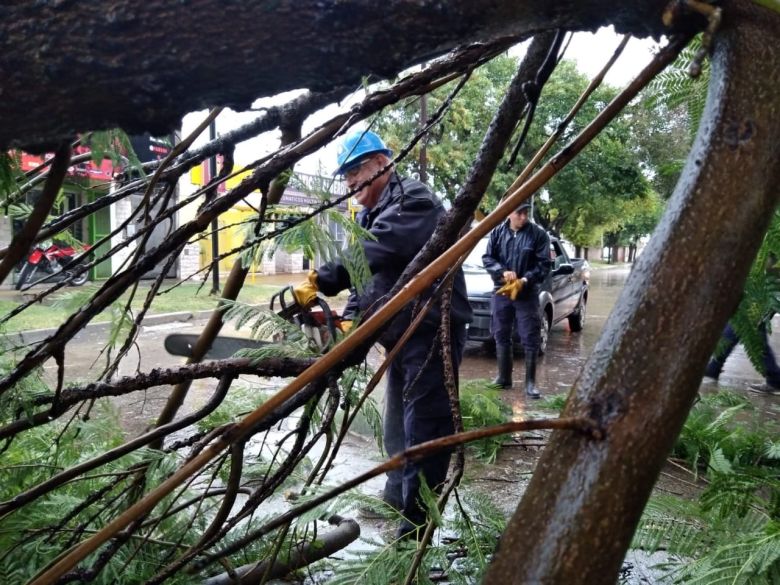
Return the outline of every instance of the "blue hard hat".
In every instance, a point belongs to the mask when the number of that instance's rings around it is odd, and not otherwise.
[[[393,153],[376,133],[368,130],[356,130],[347,135],[340,144],[337,155],[337,161],[338,167],[334,174],[339,175],[344,173],[347,169],[355,164],[366,155],[376,153],[382,153],[391,158]]]

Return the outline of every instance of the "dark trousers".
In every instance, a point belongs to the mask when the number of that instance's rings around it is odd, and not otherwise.
[[[538,297],[535,293],[528,298],[512,300],[508,297],[503,295],[493,295],[491,303],[491,329],[497,346],[511,346],[513,324],[527,355],[534,354],[538,351],[541,339],[540,334],[541,322]]]
[[[386,452],[391,456],[420,443],[452,434],[454,430],[449,399],[444,382],[443,364],[437,328],[428,324],[423,324],[397,355],[388,371],[384,419],[384,440]],[[440,488],[446,478],[450,460],[451,450],[437,454],[418,462],[408,462],[403,469],[388,472],[384,496],[387,501],[401,501],[403,514],[407,521],[403,524],[409,529],[424,522],[426,514],[419,502],[420,472],[424,477],[427,485],[433,489]],[[462,358],[466,335],[465,325],[456,325],[451,332],[453,365],[457,381],[457,371]]]
[[[717,349],[708,366],[708,372],[716,376],[720,373],[724,366],[725,362],[740,340],[730,323],[726,325]],[[763,337],[763,363],[766,383],[776,387],[780,387],[780,367],[777,362],[776,357],[770,345],[766,325],[763,323],[758,327]]]

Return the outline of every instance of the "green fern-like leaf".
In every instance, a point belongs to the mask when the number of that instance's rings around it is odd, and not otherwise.
[[[93,164],[100,165],[104,159],[110,159],[115,166],[124,166],[125,162],[142,177],[146,175],[126,133],[118,128],[92,132],[82,137],[82,143],[91,150]]]
[[[18,181],[22,174],[17,156],[13,153],[5,152],[0,152],[0,196],[7,202],[18,193]]]
[[[694,38],[680,54],[677,59],[651,82],[645,94],[649,107],[657,107],[661,105],[669,109],[684,108],[690,119],[692,132],[695,133],[703,114],[709,77],[709,63],[705,60],[702,66],[702,71],[698,78],[691,77],[688,71],[695,56],[701,47],[701,36]]]
[[[712,471],[716,473],[728,474],[733,472],[733,468],[730,461],[726,458],[721,449],[717,448],[711,453],[709,464]]]
[[[562,412],[567,400],[568,395],[564,393],[559,394],[546,395],[540,404],[540,407],[546,410],[551,410],[557,412]]]
[[[780,441],[773,441],[769,440],[766,444],[764,455],[769,459],[774,460],[780,460]]]
[[[327,581],[331,585],[386,585],[390,583],[401,583],[405,577],[417,550],[413,545],[399,546],[385,546],[367,553],[358,553],[354,559],[347,559],[340,561],[336,573]],[[418,582],[422,585],[432,584],[423,570],[421,572],[421,578]]]
[[[345,370],[339,381],[345,403],[351,407],[357,404],[369,382],[374,377],[374,371],[366,364],[354,366]],[[380,454],[385,457],[383,438],[383,418],[375,400],[370,395],[363,403],[361,410],[361,415],[371,431]]]
[[[487,380],[471,380],[461,384],[460,393],[460,404],[464,427],[467,430],[477,429],[504,423],[510,420],[512,412],[511,408],[502,399],[499,392],[491,388],[491,383]],[[494,462],[497,457],[504,439],[504,437],[490,437],[469,443],[469,448],[480,458],[489,463]]]
[[[256,349],[243,349],[236,353],[237,357],[246,357],[258,360],[279,357],[312,357],[320,354],[319,348],[303,332],[298,326],[284,319],[268,309],[236,302],[225,301],[223,307],[225,314],[225,319],[234,321],[235,329],[249,328],[251,339],[274,340],[275,342]]]
[[[775,460],[766,455],[777,440],[777,429],[764,421],[759,426],[745,416],[750,412],[742,398],[735,398],[725,392],[715,396],[706,396],[693,408],[674,451],[687,454],[694,464],[700,459],[705,460],[708,483],[696,502],[667,496],[654,497],[649,502],[634,538],[633,546],[650,551],[665,550],[670,556],[664,568],[669,571],[667,581],[675,583],[708,583],[775,583],[780,573],[780,543],[776,518],[780,515],[780,474]]]
[[[777,266],[780,256],[780,212],[776,211],[752,266],[744,287],[743,297],[737,310],[730,321],[740,339],[751,362],[758,371],[764,373],[763,355],[764,347],[764,337],[758,326],[771,328],[771,316],[780,311],[780,270]]]
[[[8,210],[8,214],[12,219],[21,221],[22,220],[26,220],[33,211],[33,206],[28,204],[24,202],[19,202],[8,205]]]
[[[212,413],[197,422],[198,430],[205,431],[235,421],[247,413],[257,408],[267,399],[268,393],[255,385],[242,382],[233,384],[227,397]]]

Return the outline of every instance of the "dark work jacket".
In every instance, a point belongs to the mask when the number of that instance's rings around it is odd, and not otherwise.
[[[374,236],[375,240],[367,239],[362,242],[372,277],[361,294],[351,296],[347,310],[355,309],[363,315],[374,312],[388,300],[386,296],[411,261],[423,247],[433,233],[439,218],[445,211],[439,199],[433,195],[425,185],[413,179],[402,179],[394,172],[373,209],[363,209],[357,216],[358,222]],[[352,286],[346,267],[337,262],[330,262],[317,269],[319,290],[329,297]],[[471,310],[467,298],[463,272],[459,270],[454,280],[451,315],[452,324],[465,324],[471,320]],[[381,339],[382,344],[391,347],[409,323],[412,306],[408,306]],[[440,311],[437,305],[429,311],[425,321],[433,325],[438,325],[441,318]],[[430,296],[431,290],[421,295],[423,301]]]
[[[519,278],[526,277],[527,283],[518,298],[522,299],[537,295],[542,284],[550,271],[552,263],[550,257],[550,238],[541,227],[529,222],[515,233],[510,227],[508,219],[491,231],[486,251],[482,258],[483,265],[492,277],[495,291],[504,285],[503,272],[512,270]]]

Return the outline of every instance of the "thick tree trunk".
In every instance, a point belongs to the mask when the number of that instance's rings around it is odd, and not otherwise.
[[[707,358],[729,316],[737,306],[745,278],[779,198],[780,170],[780,104],[777,91],[780,84],[780,15],[748,2],[723,2],[723,26],[716,38],[708,103],[697,140],[660,225],[634,269],[591,356],[571,394],[563,416],[588,416],[599,422],[607,437],[600,442],[570,433],[555,432],[537,465],[537,472],[501,540],[499,551],[484,583],[614,583],[623,558],[657,476],[695,398]]]
[[[46,145],[80,131],[120,126],[132,133],[149,131],[158,135],[170,131],[186,112],[223,104],[238,110],[247,109],[256,98],[298,88],[327,89],[346,84],[358,86],[366,76],[390,77],[407,66],[443,53],[455,46],[505,35],[529,36],[537,31],[558,29],[591,30],[612,23],[618,31],[641,36],[662,34],[661,14],[668,0],[645,0],[632,2],[551,0],[457,0],[446,2],[391,0],[380,2],[357,0],[326,2],[311,0],[282,0],[271,2],[220,2],[216,0],[164,1],[106,0],[100,3],[59,1],[5,3],[0,9],[0,147]]]

